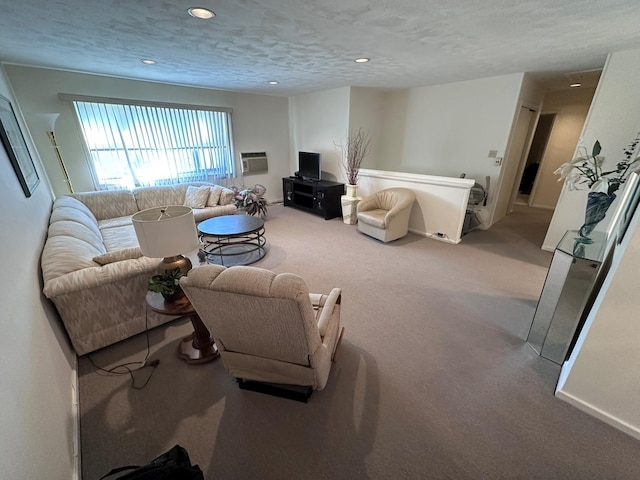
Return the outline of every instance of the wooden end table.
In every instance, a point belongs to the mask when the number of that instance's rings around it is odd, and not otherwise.
[[[199,364],[208,362],[216,359],[219,355],[217,347],[214,342],[213,337],[191,304],[186,296],[174,302],[166,302],[160,293],[148,291],[146,297],[146,303],[151,310],[159,314],[175,316],[189,316],[193,326],[194,332],[180,341],[178,348],[178,357],[186,362],[190,364]]]

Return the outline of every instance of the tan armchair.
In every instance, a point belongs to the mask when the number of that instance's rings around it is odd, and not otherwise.
[[[210,330],[225,366],[238,380],[240,387],[247,388],[305,401],[313,390],[325,389],[335,353],[341,340],[340,315],[341,289],[334,287],[328,295],[310,294],[303,278],[291,273],[278,274],[261,268],[241,266],[227,268],[216,265],[205,265],[192,270],[179,282],[200,317]],[[304,389],[289,388],[285,386],[300,386]],[[282,394],[287,390],[291,395]]]
[[[402,237],[408,233],[408,226],[410,214],[415,200],[415,193],[409,189],[396,187],[382,190],[362,200],[357,207],[357,230],[384,242],[389,242]]]

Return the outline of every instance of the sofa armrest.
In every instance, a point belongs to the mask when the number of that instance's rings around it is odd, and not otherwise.
[[[67,294],[112,283],[119,282],[144,274],[153,275],[157,270],[160,260],[159,258],[142,257],[118,262],[116,262],[100,266],[85,268],[75,271],[47,281],[44,287],[43,292],[47,298],[54,298],[60,295]]]
[[[193,209],[194,218],[197,224],[198,223],[207,219],[212,218],[219,216],[226,215],[232,215],[236,213],[237,207],[233,204],[228,204],[226,205],[219,205],[211,207],[207,207],[199,209]]]
[[[388,210],[384,216],[384,222],[385,228],[387,228],[396,216],[398,214],[403,210],[397,206],[389,210]]]
[[[322,342],[309,358],[309,364],[312,369],[316,370],[315,375],[318,390],[325,388],[331,366],[331,362],[340,336],[340,310],[341,290],[338,288],[334,288],[326,299],[324,306],[319,318],[318,325],[322,338]]]
[[[341,303],[341,288],[333,288],[323,304],[321,304],[322,310],[318,319],[318,327],[321,338],[325,336],[325,335],[335,308],[335,306]]]

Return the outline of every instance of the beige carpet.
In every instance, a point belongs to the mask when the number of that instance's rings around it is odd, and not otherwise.
[[[129,377],[100,376],[86,357],[80,359],[81,454],[84,479],[97,479],[114,466],[146,463],[178,442],[204,471],[206,479],[625,479],[640,479],[640,442],[553,397],[560,367],[536,355],[525,341],[552,254],[539,250],[551,213],[522,207],[488,231],[473,231],[455,246],[411,234],[389,245],[358,234],[355,227],[280,206],[271,206],[266,226],[269,254],[255,266],[301,274],[313,291],[320,292],[337,285],[343,289],[342,323],[346,330],[338,362],[333,368],[326,390],[313,393],[308,405],[239,389],[220,361],[198,366],[187,365],[176,357],[177,340],[191,332],[189,321],[180,320],[150,332],[151,358],[161,360],[145,389],[132,389]],[[147,336],[143,334],[90,355],[96,364],[107,367],[144,358]],[[136,384],[143,384],[150,368],[135,373]]]

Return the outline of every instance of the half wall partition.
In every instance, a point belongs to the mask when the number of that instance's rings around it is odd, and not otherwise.
[[[414,233],[452,244],[460,243],[471,189],[476,182],[472,179],[436,176],[365,169],[359,172],[359,194],[364,197],[386,188],[395,187],[404,187],[413,190],[416,195],[416,203],[413,208],[409,222],[409,230]]]

